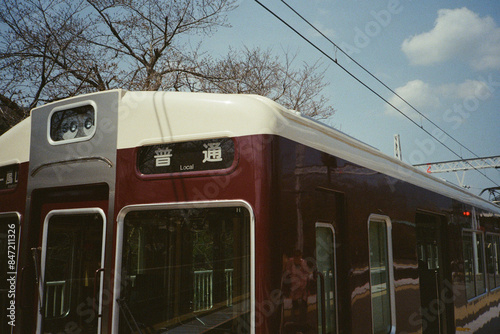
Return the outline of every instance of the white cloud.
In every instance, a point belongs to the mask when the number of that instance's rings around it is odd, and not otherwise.
[[[395,92],[415,108],[420,111],[430,109],[434,110],[441,104],[438,97],[433,90],[430,85],[420,80],[414,80],[401,87],[396,88]],[[415,113],[406,103],[396,96],[394,96],[389,99],[390,103],[407,115],[410,115]],[[394,108],[387,106],[386,113],[391,114],[398,113]]]
[[[467,99],[475,97],[481,99],[486,99],[490,97],[492,93],[484,81],[471,80],[467,80],[460,84],[448,84],[440,86],[438,90],[438,93],[442,94],[443,97],[458,99]]]
[[[467,80],[462,83],[458,84],[453,83],[436,86],[431,85],[420,80],[413,80],[402,86],[395,89],[395,92],[415,108],[419,111],[426,115],[448,108],[454,104],[461,104],[473,100],[479,102],[489,99],[492,95],[492,91],[485,81],[471,80]],[[403,101],[395,95],[389,99],[389,102],[410,117],[414,119],[418,119],[419,115]],[[387,105],[385,113],[393,115],[400,114],[393,107]]]
[[[429,65],[446,61],[453,58],[457,58],[467,62],[474,68],[478,70],[495,69],[500,69],[500,29],[491,17],[486,17],[482,18],[477,14],[464,7],[457,9],[442,9],[438,11],[438,15],[433,29],[427,32],[412,37],[405,40],[402,45],[402,50],[409,59],[411,64],[418,65]]]

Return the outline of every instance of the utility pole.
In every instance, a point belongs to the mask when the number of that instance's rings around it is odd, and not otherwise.
[[[464,187],[464,182],[465,171],[489,168],[500,168],[500,156],[490,156],[492,157],[487,157],[471,159],[455,160],[439,162],[419,164],[413,165],[413,166],[422,170],[428,173],[434,173],[455,172],[460,186]],[[464,172],[461,179],[459,177],[457,173],[460,171]]]
[[[403,161],[402,154],[400,139],[400,135],[399,134],[395,134],[394,137],[394,155],[396,159]]]

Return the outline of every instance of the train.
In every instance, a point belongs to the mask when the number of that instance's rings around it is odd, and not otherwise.
[[[0,271],[1,332],[22,334],[195,333],[269,333],[372,334],[500,333],[500,207],[459,187],[417,169],[339,131],[257,95],[111,90],[62,99],[33,109],[29,117],[0,136]]]

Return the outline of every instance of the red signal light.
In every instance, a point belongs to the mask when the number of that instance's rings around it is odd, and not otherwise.
[[[463,215],[467,217],[471,215],[472,214],[468,211],[464,211],[463,214]]]

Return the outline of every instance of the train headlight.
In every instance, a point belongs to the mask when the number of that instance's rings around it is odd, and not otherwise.
[[[91,118],[87,118],[85,121],[85,125],[84,123],[85,129],[87,129],[88,130],[92,128],[93,124],[93,120]]]
[[[75,138],[77,134],[78,126],[76,117],[71,117],[68,119],[64,119],[62,123],[61,131],[62,133],[61,134],[62,140],[67,140]]]
[[[71,108],[59,109],[55,109],[51,114],[49,121],[49,139],[52,144],[59,144],[76,141],[86,140],[93,136],[95,132],[95,109],[93,105],[88,104],[84,105],[79,105]]]
[[[72,123],[71,121],[70,127],[70,131],[74,133],[78,128],[78,126],[76,122],[74,120]]]

